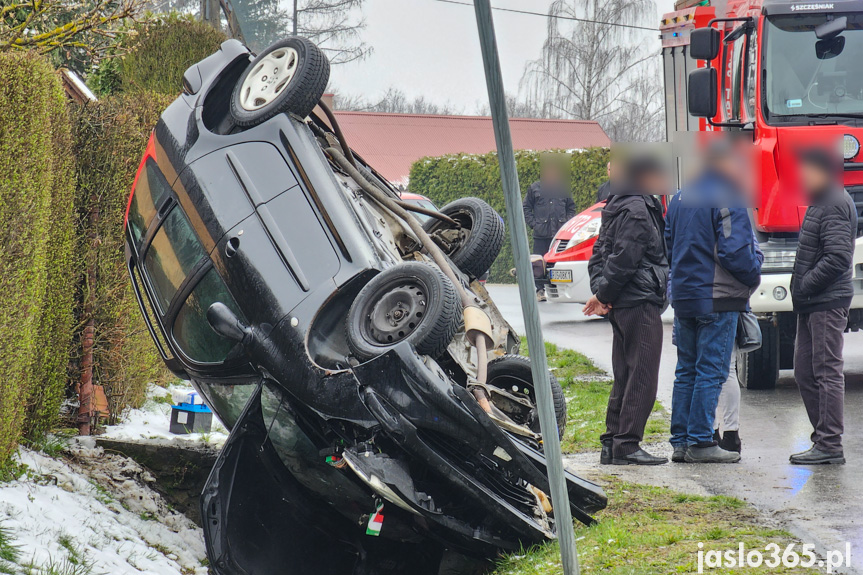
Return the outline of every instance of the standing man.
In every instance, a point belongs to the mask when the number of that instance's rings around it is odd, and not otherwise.
[[[626,177],[603,209],[601,230],[588,266],[593,295],[582,310],[587,315],[609,315],[613,331],[612,357],[614,382],[608,402],[605,433],[601,435],[602,449],[600,463],[622,465],[657,465],[666,463],[667,459],[651,455],[640,447],[646,424],[656,400],[663,333],[661,315],[666,299],[668,267],[663,237],[664,227],[662,203],[654,196],[668,194],[668,181],[662,164],[657,159],[645,157],[633,160],[625,167]]]
[[[571,195],[571,188],[568,176],[569,172],[568,155],[558,157],[544,156],[541,165],[541,179],[530,186],[523,203],[524,216],[527,224],[533,231],[533,254],[543,256],[548,252],[553,238],[559,229],[576,214],[576,207]],[[544,279],[536,279],[537,301],[546,302]]]
[[[852,262],[858,222],[854,203],[838,179],[842,166],[838,158],[826,150],[814,148],[803,153],[800,159],[801,183],[809,205],[802,223],[797,254],[791,280],[791,291],[794,310],[798,315],[794,367],[794,372],[807,413],[814,430],[811,436],[812,448],[789,457],[792,464],[845,464],[842,442],[844,427],[844,391],[843,356],[844,332],[847,326],[850,305],[854,292],[852,282]]]
[[[598,188],[597,193],[596,202],[598,203],[603,201],[607,201],[611,193],[611,162],[607,162],[607,175],[608,179]]]
[[[742,194],[743,162],[729,141],[713,142],[707,153],[705,169],[697,178],[674,196],[667,211],[666,239],[672,272],[671,286],[672,304],[674,308],[678,358],[672,401],[671,442],[674,448],[672,460],[676,462],[731,463],[739,461],[741,454],[720,448],[714,438],[714,420],[720,392],[729,375],[731,355],[740,312],[746,311],[750,295],[760,283],[760,262],[756,254],[753,232]]]

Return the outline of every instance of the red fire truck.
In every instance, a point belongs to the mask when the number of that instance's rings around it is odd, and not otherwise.
[[[752,218],[765,259],[761,285],[751,299],[751,307],[759,317],[765,342],[761,350],[738,357],[738,376],[748,388],[765,389],[774,387],[780,369],[792,368],[795,325],[789,288],[799,229],[805,211],[795,189],[795,153],[810,142],[842,141],[845,187],[855,200],[861,220],[859,236],[863,236],[863,154],[859,143],[863,135],[863,3],[859,0],[702,0],[683,0],[660,21],[666,108],[666,132],[669,143],[681,132],[741,131],[751,135],[758,169]],[[550,301],[576,301],[585,300],[586,263],[599,229],[597,205],[573,219],[552,243],[549,255]],[[858,237],[854,258],[855,294],[848,327],[855,331],[863,327],[863,237]]]

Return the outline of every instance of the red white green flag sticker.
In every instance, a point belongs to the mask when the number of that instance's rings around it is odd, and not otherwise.
[[[380,504],[377,509],[376,512],[370,515],[368,524],[366,534],[372,536],[379,536],[381,531],[384,519],[384,515],[382,514],[383,504]]]

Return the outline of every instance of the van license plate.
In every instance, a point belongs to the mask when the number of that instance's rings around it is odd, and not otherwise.
[[[555,270],[551,269],[550,272],[550,281],[553,283],[572,283],[572,270]]]

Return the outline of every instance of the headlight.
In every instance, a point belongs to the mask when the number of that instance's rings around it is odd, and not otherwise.
[[[762,271],[767,272],[792,271],[794,265],[796,256],[796,250],[778,249],[764,249],[764,261],[762,265]]]
[[[585,225],[575,233],[569,242],[569,246],[574,246],[589,240],[599,235],[601,224],[601,218],[596,218]]]
[[[860,150],[860,144],[857,138],[852,135],[845,134],[843,140],[843,156],[845,160],[850,160],[856,157]]]

